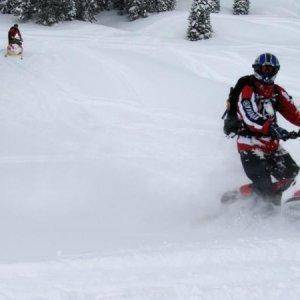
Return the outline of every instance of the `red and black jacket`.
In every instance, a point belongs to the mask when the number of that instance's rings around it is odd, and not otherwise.
[[[277,122],[276,116],[276,112],[278,112],[287,120],[296,126],[300,126],[300,112],[295,105],[292,99],[283,88],[278,85],[266,85],[262,84],[257,80],[252,78],[252,82],[244,86],[241,91],[237,105],[237,112],[238,118],[242,121],[246,134],[239,135],[237,143],[238,143],[238,151],[245,151],[259,149],[265,152],[269,153],[277,150],[279,146],[279,140],[271,139],[269,132],[270,125]]]
[[[22,39],[21,33],[20,33],[19,29],[15,27],[11,27],[8,33],[8,39],[10,40],[16,37],[17,36],[18,36]]]

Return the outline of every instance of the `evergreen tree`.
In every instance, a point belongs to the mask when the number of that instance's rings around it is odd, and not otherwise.
[[[157,4],[158,0],[148,0],[146,4],[147,4],[147,11],[151,13],[157,12]]]
[[[71,20],[75,19],[87,21],[92,21],[96,20],[95,17],[100,11],[116,8],[122,12],[128,14],[129,20],[135,20],[141,17],[146,17],[148,11],[153,12],[170,10],[175,7],[175,0],[0,0],[0,8],[2,13],[11,13],[17,16],[21,21],[34,20],[38,23],[45,25],[51,25],[58,22]]]
[[[114,7],[114,3],[113,0],[75,0],[76,2],[76,18],[80,20],[88,21],[92,22],[96,20],[95,16],[101,11],[106,10],[108,10]]]
[[[170,11],[175,9],[176,7],[177,2],[176,4],[177,1],[175,0],[167,0],[167,10]]]
[[[109,10],[113,8],[114,6],[113,0],[98,0],[98,10],[100,11]]]
[[[213,8],[213,6],[210,0],[194,0],[192,6],[189,18],[189,28],[188,26],[187,36],[189,40],[194,41],[204,39],[209,39],[212,35],[213,32],[212,27],[210,21],[210,14]]]
[[[146,5],[145,1],[141,0],[125,0],[124,4],[125,11],[128,15],[130,21],[136,20],[137,19],[141,17],[143,17],[143,18],[148,16],[147,12]]]
[[[24,21],[32,19],[35,15],[37,10],[37,8],[36,4],[37,0],[23,0],[19,6],[14,10],[14,15],[18,16],[19,20]]]
[[[97,20],[95,18],[95,15],[99,13],[101,9],[100,8],[100,4],[98,0],[76,0],[76,18],[80,20],[93,22],[93,21]]]
[[[35,10],[36,8],[35,18],[37,23],[45,25],[51,25],[58,22],[71,20],[75,18],[76,12],[75,4],[74,0],[37,0]]]
[[[120,11],[124,11],[125,7],[125,1],[123,0],[114,0],[112,1],[113,3],[113,8],[114,8]]]
[[[249,14],[250,2],[250,0],[234,0],[233,9],[233,14],[238,15],[245,15]]]
[[[220,12],[220,0],[212,0],[213,10],[212,8],[212,13],[216,13]]]
[[[76,12],[77,14],[76,7],[76,0],[60,0],[62,3],[63,15],[64,21],[70,21],[76,19]]]
[[[176,0],[157,0],[157,12],[161,12],[168,11],[175,9],[176,4]]]
[[[15,10],[19,7],[22,2],[22,0],[7,0],[3,5],[1,8],[1,12],[5,14],[13,14]]]

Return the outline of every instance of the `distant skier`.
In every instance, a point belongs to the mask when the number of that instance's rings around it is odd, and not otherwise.
[[[14,24],[14,26],[10,28],[9,32],[8,33],[8,41],[9,45],[16,44],[22,47],[22,43],[23,41],[22,36],[18,27],[18,24]]]
[[[279,140],[287,140],[289,137],[289,132],[277,124],[276,112],[278,112],[287,120],[296,126],[300,126],[300,112],[294,104],[292,99],[282,87],[274,83],[277,74],[280,68],[279,62],[275,55],[268,53],[264,53],[259,56],[253,64],[254,74],[249,76],[242,77],[231,91],[229,99],[229,103],[233,103],[232,99],[236,98],[236,108],[234,112],[235,116],[228,120],[237,127],[235,133],[238,135],[237,142],[238,149],[243,167],[246,174],[252,183],[241,187],[240,192],[243,195],[250,195],[254,194],[265,200],[277,205],[281,204],[282,192],[289,188],[294,182],[299,171],[299,167],[286,150],[279,145]],[[224,129],[226,133],[226,121]],[[230,127],[227,133],[231,131]]]

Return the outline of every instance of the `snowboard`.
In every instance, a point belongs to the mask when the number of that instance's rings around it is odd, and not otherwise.
[[[300,221],[300,190],[297,190],[293,195],[293,196],[287,199],[282,200],[281,207],[281,211],[282,215],[286,217],[289,220],[296,221]],[[250,186],[251,185],[245,185],[238,189],[233,190],[225,192],[221,197],[221,203],[225,205],[229,205],[239,201],[245,202],[253,200],[252,193]],[[280,203],[272,203],[279,207]]]
[[[231,204],[236,202],[240,200],[245,200],[250,198],[252,194],[252,188],[251,184],[246,184],[248,185],[244,185],[237,189],[225,192],[221,197],[221,200],[220,200],[222,204]]]

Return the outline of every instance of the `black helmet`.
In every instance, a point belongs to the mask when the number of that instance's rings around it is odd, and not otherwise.
[[[270,53],[266,53],[259,55],[252,66],[254,69],[254,74],[256,78],[262,81],[267,84],[271,84],[273,83],[280,68],[280,64],[276,56]]]

